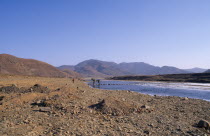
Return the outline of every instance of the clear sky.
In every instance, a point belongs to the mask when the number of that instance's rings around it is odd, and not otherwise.
[[[188,68],[195,67],[210,68],[210,0],[0,0],[0,53],[5,53],[24,58],[31,58],[47,62],[55,66],[66,64],[76,64],[84,60],[91,59],[97,59],[106,61],[123,62],[144,62],[159,66],[167,65],[174,66],[181,68]]]

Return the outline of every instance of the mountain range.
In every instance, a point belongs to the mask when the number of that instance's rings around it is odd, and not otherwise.
[[[114,62],[111,62],[96,60],[93,59],[84,61],[74,66],[72,65],[63,65],[57,68],[47,63],[32,59],[25,59],[6,54],[0,54],[0,74],[4,74],[25,75],[33,76],[54,77],[82,77],[80,76],[87,77],[102,77],[100,78],[116,76],[133,75],[155,75],[172,74],[195,73],[203,73],[204,71],[209,72],[207,69],[196,68],[190,69],[180,69],[175,67],[167,66],[160,67],[151,65],[143,62],[120,63],[118,64]]]
[[[180,69],[175,67],[169,66],[165,66],[161,67],[155,66],[142,62],[120,63],[118,64],[114,62],[101,61],[99,60],[90,59],[82,62],[74,66],[70,65],[64,65],[56,68],[63,70],[64,69],[66,69],[73,70],[81,74],[85,77],[107,77],[114,76],[133,75],[154,75],[173,74],[193,73],[201,73],[207,70],[207,69],[196,68],[190,69]]]

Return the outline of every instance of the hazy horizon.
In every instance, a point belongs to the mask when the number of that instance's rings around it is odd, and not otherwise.
[[[13,55],[22,58],[29,58],[43,61],[55,66],[66,65],[74,65],[85,60],[94,59],[105,61],[110,61],[118,63],[125,62],[143,62],[157,66],[172,66],[183,69],[187,69],[196,67],[210,69],[210,59],[209,55],[210,47],[210,41],[209,37],[210,33],[210,0],[204,0],[200,1],[196,0],[150,0],[135,0],[131,1],[127,0],[89,0],[73,0],[69,1],[65,0],[58,1],[52,0],[17,0],[2,0],[0,3],[0,38],[0,54],[4,53]]]

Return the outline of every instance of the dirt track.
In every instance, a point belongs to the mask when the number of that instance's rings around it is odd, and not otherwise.
[[[3,88],[0,89],[0,136],[54,136],[87,135],[91,136],[95,135],[114,136],[129,135],[127,136],[139,135],[162,136],[172,135],[201,136],[205,136],[209,135],[209,130],[197,127],[197,123],[202,119],[210,121],[210,102],[199,100],[175,97],[163,97],[157,96],[155,97],[128,91],[113,91],[94,89],[89,87],[81,81],[77,80],[73,83],[71,79],[63,78],[49,78],[14,76],[1,76],[0,81],[0,87],[11,86],[16,87],[16,91],[8,91]],[[19,88],[20,92],[17,91]]]

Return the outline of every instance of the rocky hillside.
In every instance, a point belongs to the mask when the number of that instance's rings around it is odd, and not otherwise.
[[[59,70],[53,66],[44,62],[39,61],[31,59],[28,59],[18,58],[14,56],[6,54],[0,54],[0,74],[4,74],[19,75],[26,75],[35,76],[52,77],[69,77],[74,76],[68,73],[64,72],[63,72]]]

